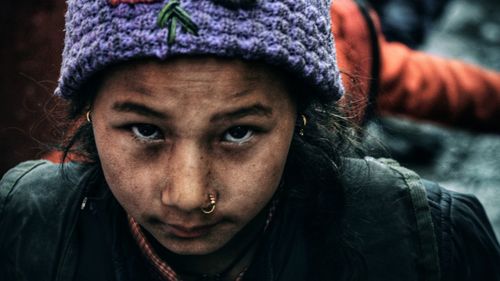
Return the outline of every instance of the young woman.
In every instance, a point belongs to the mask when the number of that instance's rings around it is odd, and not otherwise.
[[[454,193],[421,179],[414,173],[387,159],[349,158],[355,150],[350,144],[350,129],[337,104],[343,93],[328,16],[329,1],[124,0],[70,0],[68,4],[65,47],[57,94],[70,102],[71,136],[65,143],[66,161],[60,166],[43,160],[21,163],[3,177],[0,188],[0,276],[6,280],[494,280],[499,279],[500,248],[481,205],[473,196]]]

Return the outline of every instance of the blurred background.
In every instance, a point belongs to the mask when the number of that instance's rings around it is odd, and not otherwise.
[[[63,0],[25,0],[21,1],[6,1],[0,12],[0,100],[0,175],[21,161],[41,157],[61,135],[54,113],[62,114],[60,102],[51,96],[56,86],[64,35],[63,31],[65,4]],[[475,194],[483,203],[499,237],[500,233],[500,133],[482,134],[464,130],[446,128],[426,123],[419,123],[399,118],[375,118],[368,124],[364,142],[370,154],[377,156],[391,156],[418,172],[424,177],[437,181],[449,189]],[[500,71],[500,19],[497,12],[500,8],[500,0],[371,0],[381,18],[384,32],[388,39],[403,42],[411,47],[449,58],[456,58]]]
[[[421,176],[438,182],[448,189],[475,194],[483,204],[495,229],[496,235],[500,240],[500,133],[486,134],[442,127],[427,123],[419,123],[399,118],[375,119],[369,124],[365,142],[370,154],[381,156],[388,154],[406,166],[418,172]],[[491,69],[500,71],[500,19],[499,15],[500,1],[490,0],[373,0],[375,6],[380,14],[385,35],[390,39],[403,42],[412,47],[444,57],[459,59]],[[426,7],[413,8],[408,3]],[[380,143],[385,146],[382,150]]]
[[[0,174],[4,174],[7,170],[22,161],[39,157],[46,150],[47,146],[53,144],[58,133],[55,129],[54,122],[48,113],[56,106],[56,101],[52,97],[52,93],[56,86],[60,65],[64,34],[63,30],[64,22],[65,0],[27,0],[25,1],[6,1],[0,13],[0,81]]]

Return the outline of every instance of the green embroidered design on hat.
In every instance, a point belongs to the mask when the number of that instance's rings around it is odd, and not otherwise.
[[[160,12],[157,19],[157,23],[161,28],[168,27],[168,45],[171,45],[175,42],[176,36],[177,23],[181,24],[183,28],[193,35],[198,36],[199,27],[192,20],[190,15],[180,6],[180,2],[177,0],[172,0],[167,3]]]

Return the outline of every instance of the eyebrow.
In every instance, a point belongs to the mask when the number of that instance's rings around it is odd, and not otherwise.
[[[238,119],[248,116],[254,115],[255,116],[263,116],[268,117],[272,116],[273,110],[271,107],[265,106],[259,103],[249,106],[240,108],[233,111],[219,113],[213,116],[210,120],[210,122],[216,122],[221,120],[225,120]]]
[[[210,120],[210,122],[217,122],[223,120],[239,119],[244,117],[253,115],[256,116],[263,116],[268,117],[272,116],[273,110],[271,107],[265,106],[259,103],[250,106],[239,108],[235,110],[226,112],[219,113],[213,116]],[[138,114],[144,116],[148,117],[152,117],[162,119],[168,119],[168,115],[150,108],[144,105],[132,102],[116,102],[112,108],[119,112],[130,112]]]
[[[144,105],[132,102],[118,102],[114,103],[112,108],[115,110],[119,112],[130,112],[134,113],[148,117],[152,117],[162,119],[167,119],[167,115],[163,113],[150,108]]]

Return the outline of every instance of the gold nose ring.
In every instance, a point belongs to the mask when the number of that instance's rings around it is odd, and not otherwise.
[[[209,201],[210,201],[208,206],[206,207],[202,207],[201,210],[204,214],[210,214],[214,212],[216,208],[216,198],[214,194],[209,193],[208,195]]]
[[[86,119],[88,123],[91,123],[91,115],[90,117],[91,111],[89,111],[91,110],[87,111],[86,115]]]

